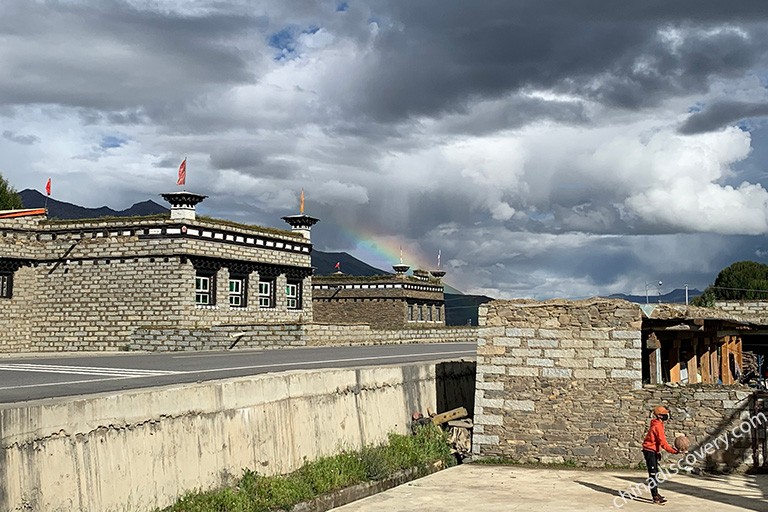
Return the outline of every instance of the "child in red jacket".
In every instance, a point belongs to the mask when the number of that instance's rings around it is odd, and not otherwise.
[[[666,439],[664,428],[664,422],[669,419],[670,411],[661,405],[653,409],[654,418],[651,421],[649,430],[645,437],[642,445],[642,449],[649,475],[655,485],[651,485],[651,491],[654,504],[663,505],[667,500],[659,494],[657,475],[659,471],[658,463],[661,457],[661,448],[672,454],[678,454],[680,451],[669,445]]]

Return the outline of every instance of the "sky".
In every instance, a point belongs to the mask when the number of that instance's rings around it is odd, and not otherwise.
[[[448,283],[465,292],[504,298],[577,298],[620,293],[663,293],[686,286],[703,290],[723,268],[741,259],[768,263],[768,11],[763,0],[694,0],[623,2],[606,0],[400,1],[50,0],[0,1],[0,173],[17,189],[43,189],[50,176],[53,198],[85,206],[121,209],[176,189],[177,166],[187,157],[187,189],[210,197],[197,208],[200,214],[246,223],[285,228],[280,216],[298,213],[301,189],[305,191],[307,214],[320,218],[311,235],[316,249],[348,252],[387,271],[402,258],[414,268],[435,269],[439,257]]]

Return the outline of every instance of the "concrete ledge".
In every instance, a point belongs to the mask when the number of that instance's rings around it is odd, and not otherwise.
[[[384,479],[357,484],[317,498],[308,502],[297,504],[289,512],[324,512],[396,487],[403,484],[434,473],[440,470],[433,466],[423,472],[416,468],[402,471]]]

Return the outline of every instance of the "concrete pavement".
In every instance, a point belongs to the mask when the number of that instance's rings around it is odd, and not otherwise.
[[[564,470],[472,464],[463,464],[333,510],[340,512],[415,512],[455,512],[461,510],[488,512],[532,511],[543,512],[604,512],[609,510],[636,511],[661,510],[672,512],[703,510],[715,512],[753,511],[768,512],[768,475],[732,475],[712,477],[677,475],[670,481],[662,484],[662,494],[670,500],[663,508],[652,504],[646,495],[641,499],[625,502],[619,498],[618,491],[626,491],[631,484],[641,482],[646,475],[641,471]]]

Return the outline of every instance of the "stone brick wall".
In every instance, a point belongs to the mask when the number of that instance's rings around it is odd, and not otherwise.
[[[701,385],[682,387],[641,386],[641,316],[639,307],[624,301],[596,299],[590,301],[568,302],[494,301],[481,308],[481,326],[478,339],[477,380],[473,450],[478,457],[500,457],[521,462],[561,463],[566,462],[595,467],[609,465],[634,466],[642,461],[640,447],[649,423],[651,408],[663,404],[673,409],[673,420],[668,423],[667,434],[671,443],[675,433],[685,433],[695,442],[702,443],[748,416],[749,393],[743,388],[727,388]],[[704,461],[705,465],[725,464],[731,466],[744,459],[744,446],[732,446],[730,450],[717,452]]]
[[[374,298],[341,299],[316,297],[316,292],[313,296],[314,320],[321,323],[331,323],[354,324],[365,323],[374,328],[394,328],[401,327],[405,324],[407,310],[405,301],[398,299]]]
[[[714,306],[727,313],[740,316],[752,318],[764,318],[768,317],[768,301],[716,301]]]
[[[310,244],[288,232],[261,231],[198,220],[182,224],[166,219],[144,219],[25,223],[0,226],[0,263],[21,260],[23,264],[13,275],[13,297],[0,299],[0,315],[5,321],[0,335],[0,352],[41,351],[114,350],[127,347],[136,328],[142,327],[196,329],[229,323],[292,323],[312,321],[311,283],[307,277],[302,281],[303,310],[288,310],[284,294],[287,276],[283,273],[276,278],[276,305],[268,309],[258,308],[258,271],[250,272],[248,307],[230,308],[227,288],[229,272],[226,262],[251,262],[261,265],[275,265],[284,272],[293,269],[310,274]],[[195,306],[195,269],[190,259],[197,256],[207,259],[220,258],[226,264],[218,271],[216,305]]]
[[[477,338],[477,328],[468,328],[373,330],[367,325],[288,324],[241,324],[239,325],[220,325],[207,328],[187,329],[169,328],[165,329],[149,328],[136,329],[128,348],[132,350],[167,351],[222,350],[234,345],[235,349],[292,347],[301,346],[366,345],[409,343],[475,342]]]

